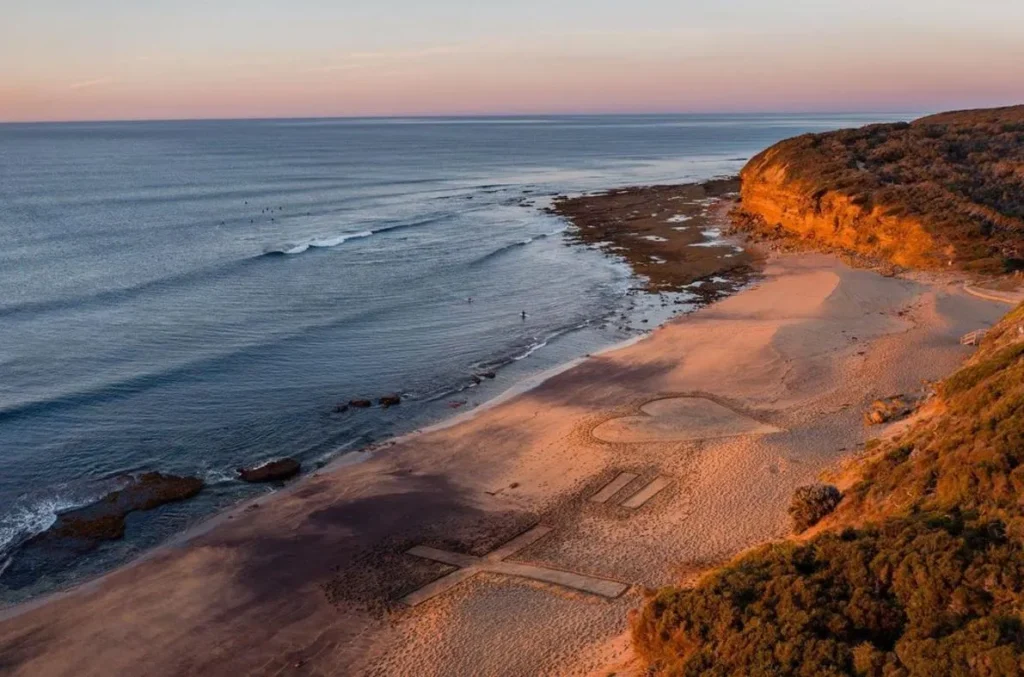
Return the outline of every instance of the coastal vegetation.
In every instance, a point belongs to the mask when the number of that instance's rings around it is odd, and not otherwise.
[[[800,487],[794,492],[789,510],[793,522],[794,530],[798,533],[807,530],[833,511],[841,500],[842,495],[838,488],[832,485],[822,484],[813,484]]]
[[[1024,399],[1024,308],[1021,304],[988,333],[975,356],[938,386],[938,394],[919,421],[902,435],[870,445],[840,503],[809,538],[764,546],[708,576],[693,589],[668,588],[658,591],[634,619],[634,644],[656,675],[867,675],[879,677],[909,677],[919,675],[1024,675]],[[810,525],[797,513],[797,531]]]
[[[783,141],[755,156],[742,171],[742,205],[736,225],[760,237],[807,243],[816,248],[829,248],[907,268],[950,268],[986,273],[999,273],[1024,269],[1024,105],[1004,108],[948,113],[923,118],[910,123],[882,124],[818,134],[808,134]]]

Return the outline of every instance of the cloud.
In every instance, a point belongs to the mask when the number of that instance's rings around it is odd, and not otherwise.
[[[110,76],[101,78],[78,82],[70,84],[68,88],[74,90],[102,86],[113,83],[114,79]]]

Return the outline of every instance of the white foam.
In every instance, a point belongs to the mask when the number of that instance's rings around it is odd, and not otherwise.
[[[511,358],[515,361],[519,361],[528,357],[548,344],[547,340],[540,342],[532,344],[525,352],[518,356]]]
[[[383,232],[389,229],[380,229],[379,231],[367,230],[351,233],[347,233],[315,238],[303,243],[295,244],[279,250],[271,250],[270,253],[279,253],[287,255],[295,255],[303,253],[312,248],[331,248],[342,244],[350,240],[369,237],[375,234],[375,232]]]
[[[671,217],[665,222],[670,223],[682,223],[692,219],[693,217],[687,215],[679,214]]]
[[[45,499],[29,506],[16,506],[14,510],[0,518],[0,554],[6,554],[11,549],[23,541],[50,528],[56,521],[58,513],[87,505],[93,501],[78,501],[59,498]]]
[[[111,491],[122,488],[125,483],[125,477],[115,477],[91,483],[87,486],[60,485],[50,488],[44,496],[21,496],[10,506],[1,506],[5,510],[0,516],[0,560],[23,541],[50,528],[55,522],[59,513],[89,505],[101,499]]]
[[[203,475],[204,482],[209,485],[223,484],[238,480],[238,476],[237,472],[222,470],[208,470]]]
[[[349,233],[310,241],[309,246],[320,248],[328,248],[336,246],[352,239],[356,239],[368,237],[374,234],[374,231],[368,230],[355,233]]]
[[[655,242],[668,242],[667,238],[655,235],[647,235],[645,236],[641,236],[641,240],[642,239]]]
[[[709,247],[724,246],[728,244],[722,237],[722,231],[718,228],[709,228],[707,229],[702,229],[701,234],[709,240],[696,243],[692,243],[688,246],[695,247]]]

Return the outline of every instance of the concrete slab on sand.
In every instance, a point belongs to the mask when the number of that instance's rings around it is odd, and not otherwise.
[[[639,490],[634,494],[622,502],[621,506],[632,509],[636,509],[642,506],[660,492],[671,484],[671,478],[665,477],[657,477]]]
[[[655,400],[640,407],[642,414],[609,420],[596,427],[593,432],[594,436],[603,441],[621,443],[669,442],[782,432],[779,428],[762,423],[706,398],[696,397],[676,397]]]
[[[596,493],[588,499],[591,502],[601,504],[605,503],[632,481],[638,477],[635,473],[625,472],[621,472],[612,480]]]
[[[410,606],[416,606],[448,590],[479,572],[484,572],[523,578],[547,583],[609,598],[618,597],[628,589],[629,585],[616,581],[535,565],[503,561],[508,557],[536,542],[552,531],[550,527],[538,525],[485,556],[479,557],[446,551],[426,546],[415,546],[406,552],[414,556],[458,567],[459,569],[403,597],[401,601]]]
[[[671,484],[672,478],[662,476],[657,477],[638,488],[619,500],[611,501],[627,508],[635,509],[640,507]],[[639,475],[629,472],[620,472],[616,477],[605,485],[588,499],[592,503],[602,504],[606,503],[634,481]]]

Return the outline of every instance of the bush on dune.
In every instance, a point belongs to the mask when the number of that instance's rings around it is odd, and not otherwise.
[[[794,531],[799,533],[808,529],[834,510],[842,498],[841,492],[835,486],[822,484],[813,484],[797,488],[792,498],[789,513],[793,521]]]
[[[661,675],[874,675],[891,677],[915,675],[1020,675],[1024,632],[1018,612],[1024,573],[1024,550],[1006,535],[1003,523],[967,519],[961,514],[925,513],[865,528],[824,534],[808,542],[768,546],[721,570],[692,590],[663,590],[645,606],[633,625],[638,650]]]

